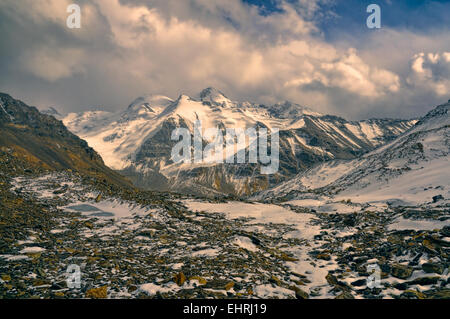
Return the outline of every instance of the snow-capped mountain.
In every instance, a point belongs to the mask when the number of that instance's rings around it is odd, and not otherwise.
[[[62,115],[53,107],[49,107],[48,109],[41,110],[39,111],[43,114],[50,115],[56,118],[57,119],[62,119]]]
[[[64,124],[74,133],[84,139],[101,154],[107,165],[121,172],[132,179],[136,185],[150,189],[184,191],[192,193],[210,194],[215,192],[237,194],[248,194],[263,189],[287,179],[317,163],[335,159],[352,159],[381,145],[409,129],[416,121],[410,120],[375,119],[362,121],[348,121],[339,117],[321,114],[294,103],[286,102],[268,106],[254,103],[233,101],[217,89],[207,88],[194,97],[180,95],[176,100],[160,95],[149,95],[138,98],[123,111],[116,113],[96,111],[67,115],[63,120]],[[222,131],[226,128],[266,128],[270,131],[278,128],[280,144],[280,167],[278,173],[271,175],[261,175],[260,164],[206,164],[202,163],[176,164],[170,160],[172,147],[178,142],[171,140],[171,132],[178,127],[187,128],[193,134],[195,121],[200,120],[203,129],[219,127]],[[211,142],[204,138],[204,143]]]
[[[354,160],[333,160],[315,166],[299,174],[294,178],[275,187],[254,196],[259,199],[286,199],[301,198],[312,193],[329,195],[342,199],[351,198],[352,201],[364,202],[375,201],[398,201],[415,204],[433,201],[433,197],[448,200],[450,196],[450,156],[450,102],[438,106],[417,122],[414,127],[394,140]]]

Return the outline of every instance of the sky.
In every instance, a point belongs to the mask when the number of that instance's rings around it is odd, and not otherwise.
[[[423,115],[435,106],[450,100],[450,1],[410,0],[124,0],[1,0],[0,5],[0,90],[39,108],[56,107],[61,113],[78,112],[96,109],[115,111],[123,109],[139,96],[147,94],[161,94],[176,99],[181,93],[195,97],[205,87],[215,87],[234,100],[268,104],[288,100],[308,107],[319,112],[338,115],[353,120],[377,117],[411,118]],[[373,2],[381,7],[381,29],[368,29],[366,7]],[[81,6],[81,29],[67,28],[67,8],[72,2]]]

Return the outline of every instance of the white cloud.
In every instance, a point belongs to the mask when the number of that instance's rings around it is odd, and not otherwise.
[[[319,33],[314,20],[319,10],[318,3],[329,0],[299,1],[294,5],[284,1],[280,3],[285,11],[265,16],[259,14],[257,7],[246,5],[240,0],[215,1],[207,0],[180,1],[176,0],[79,0],[82,11],[82,28],[70,30],[65,25],[69,0],[16,1],[4,0],[0,5],[0,10],[17,19],[19,25],[34,25],[26,30],[34,35],[35,41],[29,43],[18,53],[20,66],[23,70],[49,82],[69,80],[81,72],[88,83],[79,83],[80,87],[90,87],[106,107],[121,107],[141,93],[160,93],[174,97],[181,93],[194,94],[206,86],[216,86],[231,97],[265,103],[287,99],[313,107],[322,112],[339,113],[346,116],[367,113],[376,106],[390,111],[407,100],[414,101],[422,93],[448,94],[448,67],[450,52],[436,50],[417,55],[408,66],[408,59],[417,52],[417,47],[426,48],[436,44],[435,40],[403,32],[394,32],[386,28],[367,41],[370,45],[357,49],[337,43],[327,43]]]
[[[79,49],[60,48],[62,49],[54,48],[43,48],[38,51],[30,51],[21,56],[22,66],[35,76],[41,78],[50,82],[54,82],[61,79],[70,77],[75,74],[84,72],[83,61],[85,58],[83,51]]]
[[[450,94],[450,52],[436,53],[426,53],[422,52],[414,56],[411,61],[411,71],[406,80],[408,84],[412,86],[415,89],[429,90],[440,96],[445,96]]]
[[[150,9],[144,6],[126,6],[115,0],[98,0],[97,2],[103,15],[105,15],[111,28],[116,45],[126,50],[125,62],[123,71],[132,73],[141,79],[152,82],[152,74],[165,74],[168,69],[173,76],[165,77],[158,76],[158,80],[166,81],[163,85],[176,85],[175,90],[186,89],[185,82],[194,82],[198,88],[212,83],[227,91],[235,91],[238,87],[242,88],[264,90],[274,87],[279,89],[296,87],[299,91],[304,86],[317,82],[326,87],[337,88],[360,96],[373,97],[382,95],[387,91],[398,91],[399,82],[398,77],[390,71],[370,66],[361,59],[355,50],[340,52],[330,45],[308,35],[313,28],[297,14],[295,9],[284,3],[285,12],[263,17],[250,9],[243,14],[245,7],[241,4],[238,11],[236,1],[231,1],[234,5],[233,18],[239,23],[243,17],[247,18],[251,15],[261,23],[274,29],[270,33],[281,35],[275,43],[255,41],[245,35],[253,32],[239,32],[230,28],[220,27],[214,28],[200,24],[197,20],[181,20],[175,17],[165,18],[158,9]],[[298,38],[285,39],[285,32],[288,28],[291,35],[296,34]],[[217,12],[219,7],[208,4],[208,11]],[[159,86],[153,82],[152,87]]]

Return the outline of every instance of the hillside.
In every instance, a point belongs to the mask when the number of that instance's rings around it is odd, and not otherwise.
[[[2,163],[5,165],[11,161],[24,162],[29,166],[43,170],[71,170],[79,173],[122,186],[131,186],[130,182],[117,173],[106,166],[101,157],[95,150],[88,146],[87,142],[81,139],[67,130],[63,123],[52,116],[40,113],[37,109],[11,97],[7,94],[0,93],[0,145],[2,157]],[[11,166],[14,171],[19,168]]]
[[[450,188],[449,184],[450,176],[450,158],[450,129],[449,103],[438,106],[418,121],[414,127],[391,142],[357,159],[348,161],[342,160],[329,162],[317,165],[292,179],[254,197],[257,198],[278,199],[302,197],[301,193],[307,193],[311,192],[333,196],[337,198],[350,198],[354,201],[402,201],[412,203],[430,202],[434,196],[441,196],[448,200],[450,196]]]

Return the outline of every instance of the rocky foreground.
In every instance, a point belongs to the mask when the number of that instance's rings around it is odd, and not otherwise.
[[[214,201],[165,193],[145,192],[111,186],[107,182],[85,177],[69,171],[56,173],[16,170],[0,176],[0,297],[5,298],[300,298],[450,298],[450,279],[448,274],[450,242],[449,204],[440,198],[431,203],[416,207],[385,205],[354,204],[350,201],[324,204],[317,209],[293,203],[264,204],[222,199]],[[81,270],[81,287],[67,287],[67,267],[77,264]],[[380,268],[380,288],[368,288],[369,264]]]

